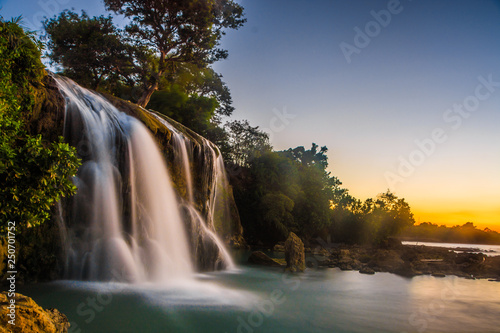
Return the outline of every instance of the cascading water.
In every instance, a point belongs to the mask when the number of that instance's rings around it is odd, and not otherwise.
[[[191,134],[197,136],[197,140],[201,142],[201,146],[207,151],[213,166],[210,170],[210,174],[202,175],[208,179],[213,179],[208,206],[207,218],[205,220],[194,207],[193,182],[191,169],[192,155],[188,154],[188,150],[192,152],[191,141],[167,121],[155,113],[152,113],[157,119],[171,131],[173,143],[178,153],[176,157],[177,163],[181,165],[182,173],[185,179],[187,198],[183,204],[185,217],[188,223],[191,227],[188,233],[191,235],[191,242],[195,261],[200,269],[205,270],[209,268],[200,257],[207,254],[207,248],[217,247],[216,251],[211,250],[220,257],[215,259],[215,268],[234,268],[234,264],[231,257],[218,237],[210,228],[214,229],[214,210],[222,206],[227,213],[222,212],[220,217],[222,221],[230,221],[231,217],[227,205],[227,200],[222,194],[224,185],[227,189],[229,186],[225,173],[224,163],[217,147],[204,138],[193,133]]]
[[[154,281],[159,282],[178,278],[185,279],[191,277],[193,270],[193,243],[187,241],[193,238],[192,218],[188,222],[188,229],[186,233],[185,214],[201,216],[192,205],[193,191],[190,170],[186,170],[188,201],[180,203],[172,185],[164,160],[147,128],[139,121],[119,111],[102,97],[77,85],[69,79],[57,77],[56,80],[66,101],[64,136],[72,145],[76,146],[83,163],[75,180],[78,190],[67,206],[64,216],[65,223],[67,256],[66,271],[67,279],[112,280],[136,282]],[[196,239],[211,239],[207,246],[217,247],[216,258],[206,258],[202,259],[213,266],[226,267],[231,265],[231,259],[216,236],[199,217]],[[188,162],[187,149],[176,149],[175,153],[180,155],[185,166]]]

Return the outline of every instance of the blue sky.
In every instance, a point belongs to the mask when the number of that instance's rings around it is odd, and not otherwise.
[[[390,188],[409,202],[416,214],[417,220],[451,224],[460,224],[470,221],[500,230],[500,86],[494,86],[500,79],[500,0],[392,0],[388,1],[290,0],[241,0],[248,22],[239,31],[231,31],[223,38],[223,46],[229,50],[229,58],[215,65],[215,69],[222,74],[232,93],[235,107],[234,119],[246,119],[270,132],[274,148],[281,149],[314,143],[329,147],[330,169],[357,198],[366,199]],[[51,16],[65,8],[86,9],[90,15],[102,14],[103,6],[100,0],[79,1],[73,0],[20,1],[3,0],[1,14],[6,17],[23,14],[28,25],[40,27],[36,19],[44,15]],[[348,44],[356,48],[356,31],[361,31],[366,37],[358,37],[358,53],[352,53],[348,62],[340,46]],[[474,111],[453,112],[454,105],[465,104]],[[441,130],[440,142],[435,142],[432,132]],[[374,16],[383,17],[381,25]]]

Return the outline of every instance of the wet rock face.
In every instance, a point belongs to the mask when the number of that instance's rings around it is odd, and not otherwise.
[[[68,332],[70,325],[67,317],[56,309],[49,309],[45,310],[28,297],[20,294],[15,293],[15,304],[16,308],[15,325],[9,324],[9,311],[8,307],[10,303],[6,292],[2,292],[0,295],[0,333],[7,332],[18,333],[33,332],[56,333],[63,333]]]
[[[287,265],[286,269],[291,272],[303,272],[306,266],[305,263],[305,254],[304,245],[301,239],[297,235],[290,231],[290,234],[284,245],[285,249],[285,257]]]

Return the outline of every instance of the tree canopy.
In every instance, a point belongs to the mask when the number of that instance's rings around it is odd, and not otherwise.
[[[102,16],[90,18],[84,11],[81,16],[71,11],[64,11],[56,18],[46,20],[44,24],[49,39],[47,46],[52,51],[50,55],[53,64],[61,64],[64,69],[63,74],[75,80],[84,86],[97,90],[102,83],[110,82],[109,77],[116,76],[127,77],[133,64],[133,60],[130,54],[131,49],[124,41],[120,31],[114,26],[111,16]]]
[[[367,199],[364,203],[351,196],[347,189],[341,187],[342,183],[327,170],[328,166],[327,147],[320,147],[313,143],[309,150],[301,146],[282,151],[274,151],[270,149],[258,154],[248,153],[249,158],[243,163],[238,158],[234,161],[241,164],[241,171],[232,175],[231,180],[234,187],[234,193],[247,239],[251,242],[262,242],[270,247],[277,242],[285,240],[289,232],[293,231],[307,241],[313,241],[319,237],[323,239],[332,238],[335,242],[380,244],[390,237],[396,236],[402,230],[415,222],[408,203],[388,191],[379,195],[374,199]]]
[[[182,63],[194,64],[202,68],[216,61],[227,57],[227,51],[220,48],[220,41],[225,29],[238,29],[245,21],[242,7],[230,0],[208,0],[204,1],[192,0],[187,1],[179,0],[168,1],[156,0],[104,0],[107,9],[123,15],[132,21],[125,29],[135,43],[150,48],[158,57],[158,66],[149,79],[142,95],[137,103],[142,106],[146,106],[154,91],[158,89],[161,77],[168,71],[173,72],[177,64]]]

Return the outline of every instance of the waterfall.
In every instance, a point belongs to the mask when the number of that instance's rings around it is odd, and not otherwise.
[[[66,202],[63,216],[65,233],[66,263],[66,277],[71,279],[128,281],[133,282],[161,282],[177,279],[191,278],[194,269],[200,266],[196,261],[205,263],[203,269],[225,268],[232,265],[231,258],[216,235],[194,206],[193,183],[189,166],[189,156],[186,143],[181,147],[175,141],[184,140],[177,131],[174,135],[174,155],[182,167],[186,183],[187,199],[183,199],[175,192],[165,161],[148,129],[138,120],[121,112],[101,96],[77,85],[69,79],[56,77],[59,88],[66,100],[64,135],[68,142],[76,147],[82,163],[74,181],[78,189],[77,194]],[[193,239],[197,242],[194,248]]]
[[[216,268],[233,268],[234,264],[231,257],[218,237],[211,229],[215,229],[214,224],[214,211],[220,208],[224,211],[219,218],[221,222],[231,220],[230,214],[226,198],[222,195],[224,191],[222,187],[228,188],[229,186],[222,157],[217,147],[207,140],[193,132],[191,135],[196,137],[194,141],[190,140],[182,133],[163,118],[157,114],[153,113],[151,114],[170,130],[172,134],[172,140],[177,152],[176,159],[181,168],[187,193],[184,205],[185,217],[191,226],[188,232],[191,236],[191,242],[193,249],[194,259],[198,264],[198,268],[204,270],[208,268],[198,256],[207,254],[207,248],[215,246],[220,258],[216,259]],[[192,141],[201,142],[196,146],[210,157],[211,164],[214,168],[208,168],[201,174],[206,179],[213,179],[212,186],[210,190],[210,197],[207,204],[208,210],[206,220],[194,207],[193,180],[191,168],[193,154],[188,154],[188,150],[192,152]],[[200,233],[204,236],[200,243]]]

